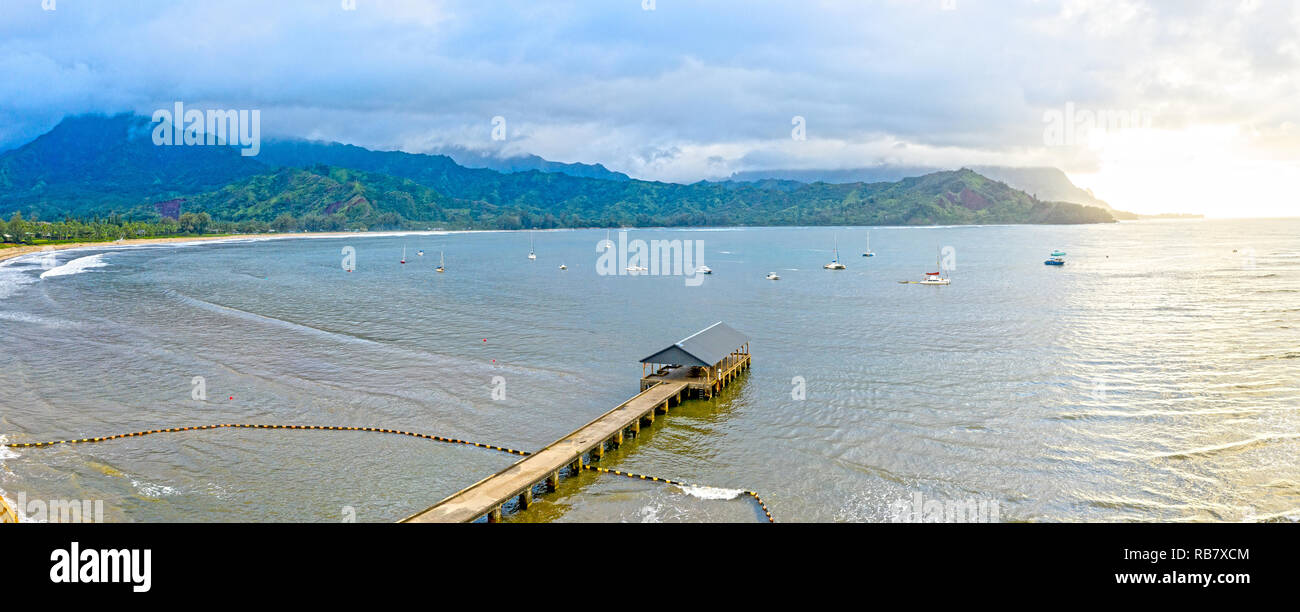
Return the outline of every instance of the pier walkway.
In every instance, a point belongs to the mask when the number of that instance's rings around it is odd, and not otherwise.
[[[501,507],[504,502],[518,497],[521,509],[531,504],[533,489],[544,482],[548,490],[554,490],[558,482],[560,471],[566,467],[581,471],[585,455],[592,452],[594,460],[603,455],[606,444],[621,445],[627,432],[638,433],[642,423],[652,423],[657,413],[663,414],[683,400],[687,385],[683,382],[663,382],[655,385],[587,424],[541,450],[443,500],[434,506],[403,521],[412,523],[435,522],[471,522],[486,515],[492,523],[500,519]]]
[[[520,510],[532,505],[534,492],[541,486],[545,492],[557,489],[561,471],[568,468],[575,474],[583,470],[587,458],[594,462],[602,458],[607,446],[619,447],[629,432],[636,436],[643,424],[652,424],[656,414],[665,414],[692,395],[710,398],[750,367],[749,339],[720,321],[642,360],[643,374],[640,393],[557,441],[502,470],[458,492],[435,505],[402,521],[412,523],[471,522],[486,516],[489,522],[499,522],[504,504],[517,498]]]

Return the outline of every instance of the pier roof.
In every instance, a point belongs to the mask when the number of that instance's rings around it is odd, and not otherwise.
[[[641,360],[642,363],[668,364],[709,367],[719,363],[731,353],[749,341],[747,337],[720,321],[675,343]]]

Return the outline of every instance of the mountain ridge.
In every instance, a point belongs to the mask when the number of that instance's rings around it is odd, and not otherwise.
[[[891,183],[828,184],[709,182],[686,184],[583,177],[534,169],[508,173],[460,166],[450,156],[371,150],[353,145],[295,140],[267,140],[256,157],[241,157],[233,146],[155,146],[148,137],[149,118],[129,115],[71,117],[25,146],[0,154],[0,214],[23,213],[26,217],[122,215],[127,218],[158,218],[154,203],[184,198],[180,206],[190,212],[208,212],[214,220],[268,222],[282,216],[324,218],[347,227],[424,227],[433,222],[449,227],[513,229],[535,227],[690,225],[778,225],[1020,223],[1090,223],[1115,221],[1103,209],[1042,200],[968,169],[932,173]]]

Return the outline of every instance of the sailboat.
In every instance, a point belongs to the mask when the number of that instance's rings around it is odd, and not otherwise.
[[[439,265],[436,269],[436,272],[441,273],[445,272],[443,251],[440,251],[440,261]]]
[[[936,258],[936,268],[940,271],[925,273],[924,279],[920,281],[897,281],[901,284],[943,285],[950,285],[950,279],[942,277],[941,253]]]
[[[613,243],[610,239],[610,234],[609,229],[607,229],[606,236],[604,243],[603,242],[604,247],[603,251],[608,251],[612,247]]]
[[[863,257],[874,257],[874,253],[871,250],[869,244],[869,233],[868,231],[866,241],[866,250],[862,254]]]
[[[938,271],[925,274],[925,279],[919,282],[919,284],[928,285],[946,285],[950,284],[950,280],[942,276],[941,254],[936,256],[936,267]]]
[[[401,264],[405,264],[407,263],[406,258],[406,248],[404,245],[403,250],[403,252],[402,257],[400,261]]]
[[[838,261],[838,254],[837,237],[835,238],[834,257],[833,261],[825,265],[824,268],[830,270],[842,270],[846,269],[846,266]]]
[[[536,260],[536,257],[533,246],[533,234],[530,230],[530,251],[528,255],[528,260]]]

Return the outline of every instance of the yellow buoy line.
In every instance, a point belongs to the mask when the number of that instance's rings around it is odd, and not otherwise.
[[[305,425],[226,423],[148,430],[109,436],[27,443],[6,443],[1,446],[9,448],[34,448],[68,444],[93,443],[155,434],[228,428],[351,431],[363,431],[407,436],[437,441],[472,446],[522,456],[530,456],[530,452],[494,445],[428,434],[393,429],[370,427]],[[683,488],[697,486],[679,481],[590,466],[583,463],[583,469],[673,485]],[[17,522],[18,516],[0,497],[0,522]],[[775,522],[767,506],[756,492],[744,490],[744,494],[753,497],[771,524]],[[6,516],[12,517],[10,521],[5,520]]]

